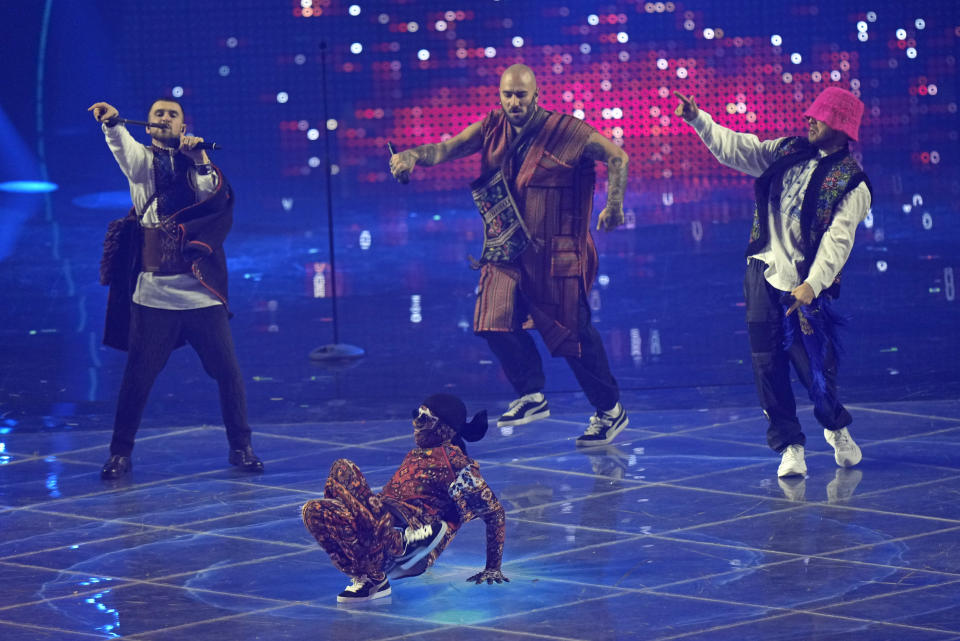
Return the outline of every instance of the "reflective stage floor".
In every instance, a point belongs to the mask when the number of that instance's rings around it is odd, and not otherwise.
[[[123,638],[138,639],[504,639],[608,640],[619,639],[895,639],[899,641],[960,639],[960,401],[873,403],[851,406],[865,460],[855,469],[839,469],[818,430],[808,428],[807,478],[776,479],[777,458],[762,444],[763,418],[753,409],[631,411],[631,426],[608,447],[578,452],[572,439],[582,431],[585,416],[560,397],[552,417],[505,433],[495,428],[471,449],[508,511],[504,570],[510,584],[474,586],[463,580],[483,566],[483,525],[468,524],[426,575],[394,582],[392,596],[363,606],[337,607],[335,596],[347,582],[300,524],[298,506],[319,493],[331,461],[343,456],[358,462],[373,486],[386,482],[412,441],[408,422],[402,419],[258,424],[254,442],[267,467],[263,476],[247,476],[227,467],[223,428],[195,425],[141,431],[131,479],[113,484],[98,479],[109,435],[102,430],[6,431],[0,468],[0,637],[7,640]],[[807,407],[800,414],[807,426],[814,424]]]
[[[470,449],[508,511],[504,569],[510,584],[474,586],[464,581],[484,563],[483,525],[469,523],[426,575],[393,582],[392,597],[357,608],[337,607],[336,594],[348,584],[299,521],[299,505],[320,494],[331,463],[342,456],[356,461],[374,486],[385,483],[411,445],[410,410],[432,392],[461,395],[471,413],[486,407],[495,418],[511,399],[511,391],[484,342],[470,334],[476,277],[464,257],[477,249],[475,212],[389,210],[349,214],[337,230],[340,340],[364,347],[367,357],[346,367],[317,367],[306,355],[333,337],[328,283],[322,279],[326,230],[298,231],[261,221],[253,204],[240,212],[228,243],[233,334],[246,383],[255,448],[266,464],[265,475],[248,477],[229,467],[214,385],[189,349],[175,351],[152,392],[134,454],[134,475],[117,486],[100,481],[125,355],[100,346],[106,290],[95,282],[105,222],[124,209],[78,210],[66,188],[43,208],[40,197],[3,196],[0,205],[23,216],[5,235],[0,273],[0,465],[0,640],[134,639],[503,640],[960,640],[960,384],[957,305],[942,280],[960,251],[955,217],[937,216],[944,229],[923,237],[890,224],[882,244],[864,229],[846,269],[840,310],[850,317],[839,381],[865,461],[851,471],[838,469],[807,404],[800,409],[808,440],[808,478],[777,481],[778,457],[765,446],[765,420],[757,408],[741,305],[743,222],[709,227],[695,240],[684,225],[636,227],[597,237],[602,275],[589,301],[630,417],[630,427],[605,449],[581,453],[573,444],[592,412],[563,360],[544,358],[552,417],[505,434],[495,429]]]

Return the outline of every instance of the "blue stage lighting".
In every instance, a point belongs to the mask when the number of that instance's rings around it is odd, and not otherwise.
[[[0,183],[0,191],[15,193],[48,193],[58,190],[58,185],[48,181],[26,180],[20,181],[11,181]]]

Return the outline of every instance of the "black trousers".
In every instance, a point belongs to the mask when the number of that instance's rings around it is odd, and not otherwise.
[[[619,400],[619,390],[617,382],[611,373],[606,353],[599,334],[591,323],[591,311],[584,296],[580,296],[578,317],[578,337],[581,344],[581,354],[580,358],[566,357],[567,361],[590,403],[599,410],[609,410],[615,407]],[[545,385],[545,379],[542,360],[535,343],[527,330],[519,329],[512,332],[481,332],[500,363],[509,381],[519,396],[542,391]],[[516,327],[521,327],[521,319],[526,316],[525,306],[518,299]]]
[[[172,351],[184,340],[192,346],[199,356],[204,370],[218,383],[221,411],[231,449],[241,449],[249,445],[251,431],[247,422],[245,389],[236,357],[225,306],[221,305],[189,310],[169,310],[146,307],[133,303],[132,307],[128,355],[120,390],[110,450],[112,455],[130,456],[149,393],[157,376],[166,364]]]
[[[814,374],[810,357],[800,335],[797,311],[787,319],[779,298],[785,293],[771,286],[763,276],[766,266],[763,262],[751,258],[748,264],[744,284],[747,324],[754,376],[761,405],[769,421],[767,440],[770,447],[779,453],[792,444],[804,445],[806,440],[797,417],[795,399],[791,385],[790,366],[791,362],[800,381],[808,391],[818,421],[825,429],[836,430],[851,424],[853,419],[837,398],[837,368],[835,346],[828,343],[823,360],[823,377],[825,385],[825,394],[814,393]],[[795,339],[785,348],[785,320],[791,323]]]

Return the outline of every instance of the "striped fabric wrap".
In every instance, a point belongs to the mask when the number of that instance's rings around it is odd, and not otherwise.
[[[537,328],[553,356],[580,356],[580,346],[577,335],[577,317],[580,298],[589,292],[597,273],[597,254],[590,232],[595,177],[593,161],[582,158],[589,137],[596,129],[572,116],[548,112],[545,123],[535,136],[522,159],[506,154],[515,133],[500,109],[489,113],[482,123],[483,140],[481,175],[501,167],[533,241],[514,264],[483,265],[474,320],[474,332],[506,332],[518,330],[516,314],[517,297],[521,296],[529,318],[520,320],[525,328]]]

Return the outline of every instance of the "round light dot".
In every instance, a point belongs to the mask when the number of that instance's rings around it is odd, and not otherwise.
[[[626,51],[622,51],[618,53],[618,60],[621,62],[625,62],[629,61],[630,57],[630,53]]]
[[[612,117],[615,119],[622,119],[623,115],[623,112],[621,108],[617,107],[618,108],[613,108],[611,111]]]
[[[575,117],[582,120],[585,118],[585,112],[581,109],[575,109],[572,114]]]
[[[411,33],[415,33],[419,30],[419,26],[417,22],[412,21],[408,23],[407,24],[407,31]]]
[[[667,59],[661,58],[657,60],[657,68],[660,70],[667,70],[669,66]]]
[[[913,59],[917,57],[917,52],[916,48],[910,47],[906,49],[906,56],[911,59]]]
[[[605,287],[609,285],[610,280],[608,275],[604,274],[600,274],[598,278],[598,282],[601,286]]]
[[[802,61],[802,57],[800,53],[792,53],[790,57],[791,62],[794,64],[800,64]]]
[[[857,30],[860,32],[865,32],[868,30],[868,26],[867,22],[863,21],[859,21],[856,26],[857,26]]]
[[[938,93],[938,89],[937,85],[933,84],[928,84],[927,89],[928,95],[933,96],[937,94]]]
[[[915,20],[915,25],[916,29],[921,30],[925,29],[926,23],[925,25],[925,21],[923,18],[919,18]]]
[[[590,45],[585,42],[580,46],[580,53],[585,54],[591,53],[590,52]]]
[[[333,175],[337,175],[340,173],[340,169],[339,165],[335,164],[331,164],[330,167],[330,174]]]
[[[299,65],[303,65],[306,61],[306,56],[303,54],[296,54],[294,58],[294,60],[295,64]]]
[[[896,30],[896,38],[899,40],[905,40],[907,36],[906,30],[901,28]]]
[[[357,16],[360,15],[361,11],[361,7],[358,5],[354,4],[349,7],[348,10],[349,15],[353,16]]]
[[[524,40],[521,36],[517,36],[512,38],[511,42],[513,46],[518,48],[523,46],[524,44]]]
[[[183,96],[184,91],[182,86],[176,86],[172,88],[171,93],[173,97],[179,98]]]
[[[417,56],[419,60],[424,61],[428,60],[430,57],[430,53],[427,49],[422,49],[418,51]]]
[[[873,23],[871,22],[876,22],[877,18],[877,14],[873,11],[869,11],[866,15],[867,21]]]
[[[315,128],[312,128],[307,131],[307,138],[312,141],[319,139],[320,134],[319,130]]]
[[[381,24],[387,24],[389,21],[389,15],[385,13],[382,13],[378,15],[378,22]]]
[[[493,47],[488,47],[484,49],[484,53],[485,57],[490,58],[492,58],[496,56],[496,49]]]
[[[596,14],[592,14],[587,16],[587,23],[592,26],[595,26],[599,24],[599,18]]]
[[[692,31],[694,30],[696,26],[694,21],[690,19],[688,19],[684,21],[684,29],[688,31]]]
[[[309,124],[307,120],[299,120],[297,124],[297,128],[301,131],[305,131],[309,128]]]
[[[447,22],[443,20],[438,20],[435,24],[435,29],[439,32],[445,32],[448,26]]]
[[[677,77],[681,79],[685,79],[688,75],[687,69],[683,67],[679,67],[676,73]]]
[[[277,93],[276,98],[277,102],[281,104],[287,103],[289,99],[289,95],[285,92],[282,91]]]
[[[709,28],[705,28],[703,31],[703,37],[708,40],[710,40],[714,39],[715,35],[715,31],[713,29]]]
[[[771,36],[771,44],[774,46],[780,46],[782,43],[782,37],[776,34]]]
[[[610,119],[612,116],[611,110],[608,108],[604,108],[601,113],[601,117],[604,119]]]
[[[629,38],[628,34],[625,32],[619,32],[617,35],[617,42],[623,44],[628,42]]]
[[[226,41],[226,46],[229,48],[233,48],[237,47],[238,43],[238,39],[235,37],[229,37]]]
[[[612,83],[608,80],[603,80],[600,85],[601,89],[604,91],[610,91],[612,87]]]
[[[358,42],[355,42],[350,45],[350,49],[351,53],[356,54],[360,54],[363,50],[362,44]]]
[[[312,8],[312,0],[300,0],[301,9],[302,8]]]
[[[218,72],[220,76],[225,77],[229,75],[230,71],[230,67],[227,65],[222,65],[221,67],[220,65]]]
[[[879,272],[884,272],[887,270],[888,266],[887,262],[883,260],[879,260],[877,261],[876,262],[876,267]]]
[[[857,37],[860,42],[867,42],[869,38],[868,34],[866,31],[863,31],[859,32]]]
[[[838,82],[841,78],[841,74],[839,71],[833,70],[835,71],[831,71],[830,76],[831,81]]]
[[[338,126],[338,121],[332,118],[327,120],[326,125],[327,129],[330,131],[336,130]]]
[[[321,162],[320,158],[315,156],[314,157],[310,157],[308,160],[308,165],[312,168],[316,168],[320,166]]]

